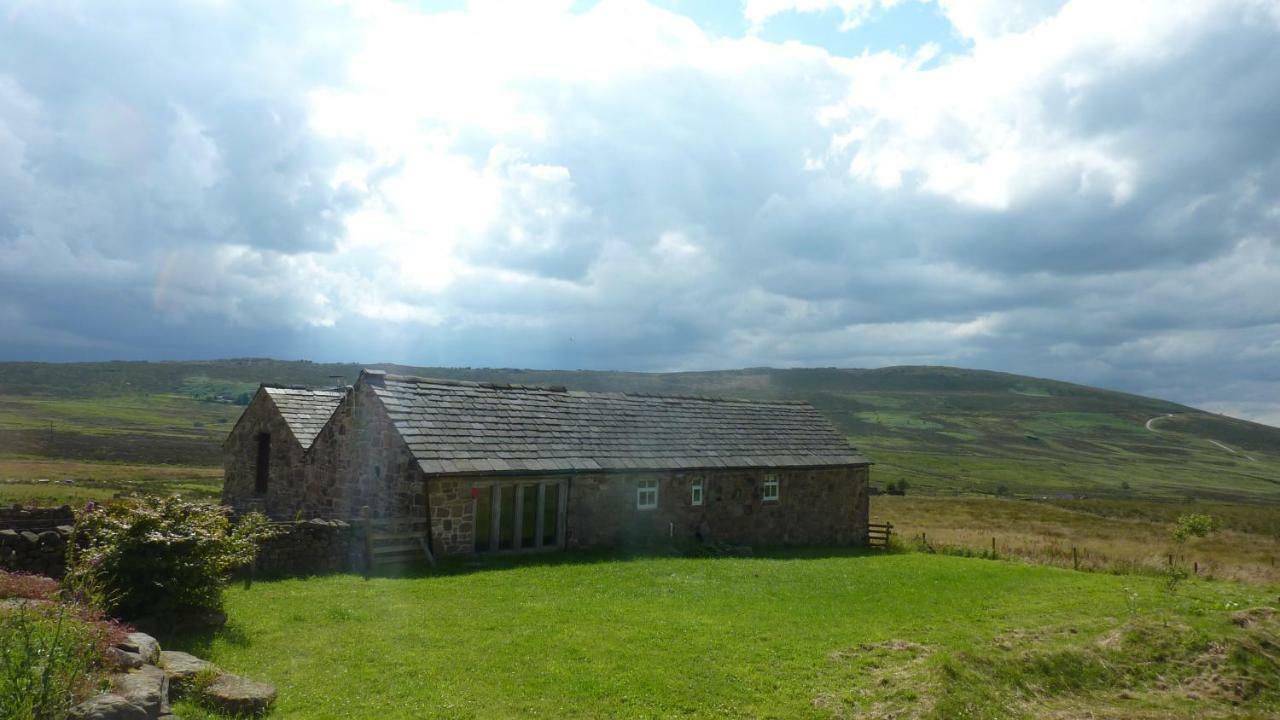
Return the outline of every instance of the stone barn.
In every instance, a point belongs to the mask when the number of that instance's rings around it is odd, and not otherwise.
[[[255,510],[273,517],[291,517],[300,506],[306,480],[310,477],[308,451],[348,390],[347,388],[320,389],[264,384],[258,390],[224,442],[224,477],[223,502],[241,511]]]
[[[253,419],[228,440],[226,502],[238,508],[262,507],[270,516],[354,519],[367,507],[374,518],[420,518],[435,556],[538,551],[631,543],[712,541],[743,545],[866,543],[868,519],[868,462],[811,406],[806,403],[570,391],[564,388],[480,383],[399,376],[366,370],[349,392],[325,391],[315,397],[289,395],[298,411],[273,413],[251,404],[245,414]],[[290,438],[315,438],[275,471],[273,453],[264,472],[251,438],[280,433],[279,424],[290,426]],[[275,399],[266,387],[254,401]],[[315,421],[328,411],[328,420],[318,429]]]

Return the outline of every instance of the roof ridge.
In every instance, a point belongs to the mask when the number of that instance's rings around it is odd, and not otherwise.
[[[386,374],[385,379],[390,381],[415,382],[450,386],[473,387],[480,387],[492,389],[513,389],[536,390],[565,394],[576,393],[595,396],[649,398],[756,404],[800,406],[812,406],[808,402],[801,400],[773,399],[756,399],[736,397],[708,396],[641,392],[570,390],[564,385],[545,385],[489,382],[393,374]]]
[[[280,383],[261,383],[260,387],[267,389],[279,389],[298,390],[310,392],[328,392],[341,393],[346,391],[351,386],[319,387],[313,387],[302,385],[296,385]]]

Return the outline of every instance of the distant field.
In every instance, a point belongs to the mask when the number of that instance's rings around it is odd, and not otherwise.
[[[977,553],[989,553],[994,539],[996,557],[1015,557],[1042,564],[1070,567],[1107,572],[1166,573],[1172,554],[1176,567],[1208,577],[1280,586],[1280,514],[1274,507],[1204,502],[1172,502],[1095,500],[1046,502],[975,497],[900,497],[878,496],[872,499],[872,517],[874,522],[892,522],[903,540],[911,547],[926,546],[942,551],[964,549]],[[1222,529],[1209,537],[1191,539],[1180,545],[1170,538],[1178,516],[1194,512],[1212,515],[1222,523]]]
[[[476,570],[454,565],[424,577],[366,580],[350,575],[258,583],[229,592],[229,626],[218,634],[166,643],[205,657],[232,671],[276,684],[281,694],[273,717],[309,720],[348,718],[666,717],[797,718],[1264,718],[1280,713],[1280,621],[1267,611],[1237,612],[1274,601],[1272,594],[1230,584],[1189,581],[1170,591],[1160,578],[1114,576],[990,561],[919,554],[889,555],[815,551],[750,558],[637,558],[597,554],[489,562]],[[186,719],[208,717],[194,707],[176,708]]]
[[[204,467],[102,463],[39,459],[0,459],[0,505],[17,503],[28,505],[53,506],[68,504],[75,506],[91,500],[106,500],[119,495],[145,493],[178,493],[195,498],[213,499],[220,495],[223,471],[219,468]]]
[[[0,457],[39,457],[63,459],[190,465],[212,465],[220,463],[219,445],[244,408],[233,404],[198,400],[187,396],[171,394],[140,394],[133,395],[81,398],[59,398],[0,395]]]

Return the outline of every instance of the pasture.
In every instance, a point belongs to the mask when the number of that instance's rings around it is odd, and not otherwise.
[[[618,555],[567,555],[453,567],[422,577],[364,579],[348,575],[261,582],[229,592],[229,626],[215,634],[170,642],[234,671],[277,684],[281,696],[274,716],[291,718],[714,717],[1004,718],[1089,715],[1123,718],[1265,717],[1280,710],[1278,627],[1265,610],[1241,617],[1239,611],[1275,601],[1273,593],[1236,584],[1189,581],[1172,588],[1163,578],[1082,573],[1015,563],[920,554],[865,554],[814,550],[741,558],[630,557]],[[197,708],[179,707],[182,717],[205,717]]]
[[[1205,577],[1261,584],[1280,584],[1280,512],[1275,507],[1227,503],[1100,500],[1032,501],[985,497],[912,497],[878,496],[871,499],[872,522],[892,522],[903,544],[939,552],[989,554],[994,539],[996,556],[1061,567],[1103,572],[1159,574],[1168,571],[1172,555],[1174,567]],[[1218,532],[1177,544],[1171,537],[1178,516],[1190,513],[1210,514],[1222,525]]]

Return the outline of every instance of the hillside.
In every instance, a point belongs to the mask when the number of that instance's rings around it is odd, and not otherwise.
[[[907,481],[916,493],[976,492],[1021,495],[1066,495],[1280,501],[1280,429],[1211,414],[1169,402],[1073,384],[1004,373],[941,367],[896,367],[877,369],[751,369],[707,372],[651,373],[411,367],[380,365],[391,372],[499,382],[560,384],[577,389],[807,400],[815,405],[876,462],[875,483]],[[26,363],[0,363],[0,456],[12,459],[55,458],[89,461],[218,465],[219,444],[241,409],[236,403],[263,381],[321,386],[352,382],[361,365],[242,359],[198,362]]]

